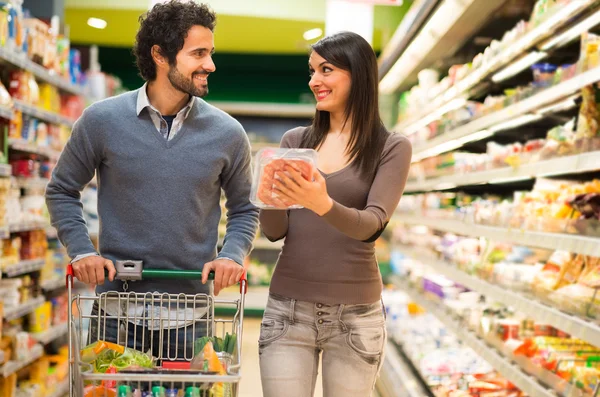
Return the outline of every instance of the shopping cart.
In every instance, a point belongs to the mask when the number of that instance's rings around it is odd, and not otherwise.
[[[73,293],[74,272],[72,266],[68,266],[66,279],[68,292],[69,381],[69,397],[158,396],[174,396],[197,397],[212,396],[215,389],[209,390],[215,384],[219,385],[224,397],[237,397],[241,375],[241,353],[245,296],[247,285],[245,272],[240,281],[240,299],[217,299],[209,294],[127,293],[129,281],[154,279],[201,279],[202,271],[184,271],[144,269],[141,261],[117,261],[115,265],[117,272],[116,279],[123,281],[123,292],[109,292],[91,296]],[[107,340],[142,352],[153,364],[152,369],[132,368],[120,370],[116,373],[98,371],[97,365],[83,361],[79,350],[91,341],[106,340],[107,331],[114,333],[116,328],[117,340]],[[201,336],[216,337],[229,340],[233,351],[216,353],[226,372],[221,373],[190,369],[190,364],[194,357],[194,342]],[[215,318],[215,304],[234,309],[235,313],[231,319],[221,319]],[[91,314],[83,314],[82,309],[92,303],[95,308]],[[90,330],[86,341],[83,335]],[[93,323],[92,327],[87,327],[86,322]],[[212,272],[208,279],[215,278]]]

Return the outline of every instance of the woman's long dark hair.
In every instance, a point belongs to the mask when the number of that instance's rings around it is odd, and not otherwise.
[[[328,37],[324,38],[312,46],[312,50],[334,66],[350,72],[351,76],[351,86],[348,100],[346,105],[344,123],[351,121],[351,134],[346,150],[353,164],[359,168],[363,176],[373,175],[377,169],[382,151],[387,137],[387,132],[380,118],[378,103],[378,68],[375,53],[367,41],[358,34],[350,32],[341,32]],[[324,142],[330,127],[330,112],[317,110],[312,124],[303,135],[302,147],[317,149]]]

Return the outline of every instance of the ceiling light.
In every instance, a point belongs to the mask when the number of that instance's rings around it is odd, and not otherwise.
[[[317,28],[306,31],[303,35],[303,36],[306,41],[310,41],[318,38],[322,36],[323,34],[323,32],[321,28]]]
[[[108,23],[104,20],[99,18],[95,18],[93,17],[88,19],[87,24],[91,27],[98,29],[102,29],[106,28],[107,24]]]

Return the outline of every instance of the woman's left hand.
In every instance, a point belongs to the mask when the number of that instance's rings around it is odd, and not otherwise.
[[[298,170],[288,164],[285,168],[285,172],[281,172],[276,175],[280,178],[275,178],[274,184],[278,195],[286,201],[291,202],[313,211],[320,216],[322,216],[329,212],[333,205],[333,201],[327,193],[326,181],[317,168],[313,168],[312,181],[306,180]]]

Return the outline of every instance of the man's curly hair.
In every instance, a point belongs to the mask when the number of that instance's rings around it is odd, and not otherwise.
[[[189,29],[196,25],[204,26],[213,32],[216,24],[216,14],[206,5],[189,1],[172,0],[155,5],[149,12],[139,17],[140,26],[133,51],[140,75],[145,81],[153,81],[156,77],[156,65],[152,57],[152,47],[156,45],[160,46],[161,54],[168,59],[170,65],[175,65],[177,53],[183,48]]]

